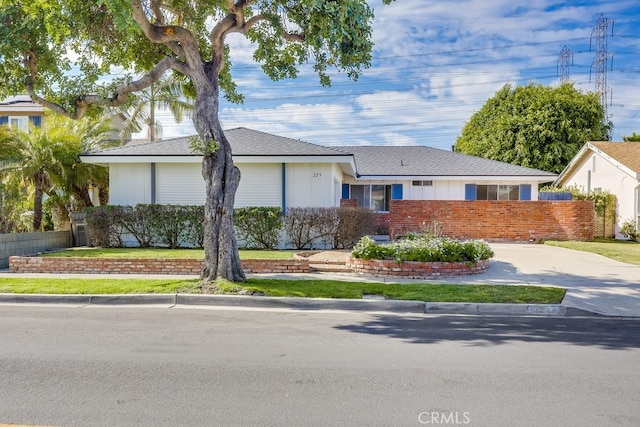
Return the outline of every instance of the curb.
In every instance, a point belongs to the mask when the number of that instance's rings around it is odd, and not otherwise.
[[[0,294],[0,304],[60,304],[81,306],[96,305],[132,305],[161,305],[169,307],[233,307],[287,309],[306,311],[331,310],[365,312],[380,312],[414,314],[494,315],[567,317],[576,316],[603,316],[599,314],[555,304],[502,304],[480,303],[440,303],[416,301],[336,299],[324,298],[275,297],[232,295],[166,294],[63,295],[41,294],[5,294]]]

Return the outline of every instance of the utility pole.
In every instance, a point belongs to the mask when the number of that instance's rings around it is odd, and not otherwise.
[[[566,83],[570,81],[570,76],[569,67],[573,65],[573,51],[571,50],[565,45],[561,50],[558,59],[558,68],[557,73],[561,83]]]
[[[611,23],[611,32],[613,36],[613,20],[605,17],[601,12],[592,31],[590,42],[590,51],[594,37],[596,50],[594,59],[591,68],[595,68],[595,90],[600,96],[601,103],[606,113],[607,103],[607,97],[609,90],[607,83],[607,66],[609,59],[613,57],[607,50],[607,37],[608,27]]]

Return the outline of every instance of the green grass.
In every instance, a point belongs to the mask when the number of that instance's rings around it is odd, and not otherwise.
[[[566,241],[545,241],[544,243],[551,246],[555,246],[575,250],[594,253],[622,262],[635,265],[640,265],[640,243],[636,242],[624,241],[608,239],[597,239],[592,242]]]
[[[137,279],[133,277],[125,279],[112,279],[106,278],[90,279],[62,278],[58,279],[40,278],[0,278],[0,293],[33,294],[123,294],[154,293],[199,292],[200,286],[198,279],[184,280],[172,278],[168,279]]]
[[[360,299],[365,295],[381,295],[388,299],[439,302],[550,304],[560,303],[565,293],[564,289],[548,287],[520,286],[472,285],[433,284],[428,283],[410,284],[400,284],[315,280],[283,280],[250,278],[244,285],[227,282],[218,284],[216,293],[234,294],[243,289],[262,293],[268,296],[288,296],[314,298],[337,298]],[[202,293],[199,281],[195,279],[187,280],[173,279],[90,279],[0,278],[0,293],[76,294],[117,294],[140,293]]]
[[[42,254],[43,257],[61,257],[114,258],[169,258],[192,259],[204,259],[204,251],[199,249],[174,249],[152,248],[78,248]],[[292,259],[294,254],[298,252],[291,250],[287,251],[269,250],[240,250],[240,259]]]

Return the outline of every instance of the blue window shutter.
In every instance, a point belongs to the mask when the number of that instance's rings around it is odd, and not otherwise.
[[[476,184],[465,184],[465,200],[476,200]]]
[[[525,200],[530,201],[531,199],[531,184],[521,184],[520,187],[520,200]]]
[[[0,116],[0,125],[7,124],[8,124],[8,116]]]
[[[349,199],[350,197],[350,185],[348,184],[344,184],[343,182],[342,187],[342,199]]]
[[[391,187],[391,199],[394,200],[402,200],[403,198],[403,185],[401,184],[392,184]]]
[[[41,124],[41,117],[39,116],[29,116],[29,119],[31,123],[33,123],[34,126],[39,127]]]

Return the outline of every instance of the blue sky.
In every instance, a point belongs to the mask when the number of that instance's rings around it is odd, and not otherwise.
[[[370,4],[375,11],[373,38],[375,43],[372,65],[355,83],[338,73],[334,73],[332,88],[321,87],[311,69],[303,69],[297,79],[271,82],[251,59],[252,45],[240,36],[230,37],[234,76],[240,90],[245,96],[245,104],[237,105],[222,102],[220,116],[224,129],[242,126],[323,145],[424,145],[450,150],[468,119],[505,84],[522,85],[532,82],[558,86],[558,58],[564,45],[573,51],[573,64],[569,69],[570,80],[582,91],[595,91],[595,39],[592,34],[597,18],[602,14],[610,21],[606,38],[609,57],[607,77],[610,99],[607,109],[614,124],[613,140],[621,140],[623,135],[640,132],[640,30],[640,3],[636,0],[611,1],[495,0],[436,1],[420,0],[397,0],[388,7],[372,0]],[[164,138],[195,133],[189,120],[177,125],[167,122],[164,126]]]

